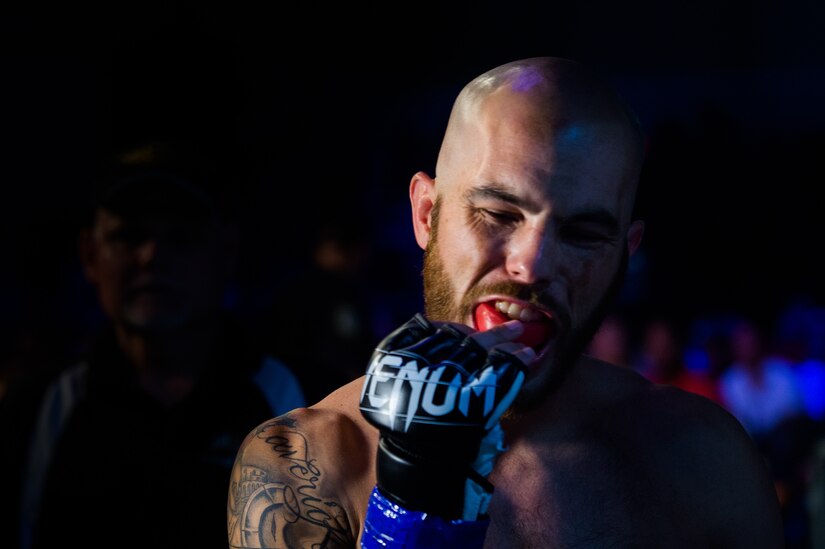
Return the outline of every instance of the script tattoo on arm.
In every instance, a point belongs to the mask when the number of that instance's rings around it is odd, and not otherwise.
[[[233,469],[227,511],[230,548],[261,548],[278,549],[311,548],[326,549],[353,548],[356,544],[350,529],[345,510],[335,501],[322,496],[320,489],[324,476],[310,452],[307,438],[298,428],[296,420],[288,414],[261,425],[241,449]]]

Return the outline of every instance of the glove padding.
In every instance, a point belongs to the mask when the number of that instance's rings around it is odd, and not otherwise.
[[[513,355],[496,349],[489,351],[453,327],[446,325],[437,328],[418,314],[378,344],[370,362],[360,401],[360,408],[364,418],[380,430],[377,463],[377,486],[385,496],[408,509],[428,512],[442,517],[475,520],[484,514],[493,487],[485,478],[492,469],[496,456],[505,450],[499,420],[518,394],[524,379],[526,366]]]

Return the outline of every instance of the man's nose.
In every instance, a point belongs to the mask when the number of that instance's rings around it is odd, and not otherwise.
[[[156,238],[147,238],[138,244],[136,251],[136,254],[141,264],[150,264],[154,261],[158,251],[158,242]]]
[[[555,253],[553,241],[549,234],[549,228],[541,227],[522,227],[512,235],[508,243],[505,267],[509,276],[515,281],[525,284],[548,284],[551,278],[555,257]]]

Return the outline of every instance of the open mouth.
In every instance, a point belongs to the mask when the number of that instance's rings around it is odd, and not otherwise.
[[[474,312],[474,320],[476,328],[482,332],[511,320],[520,320],[524,326],[524,333],[515,340],[533,348],[537,353],[541,353],[556,332],[556,327],[549,314],[524,304],[499,299],[481,303],[476,308]]]

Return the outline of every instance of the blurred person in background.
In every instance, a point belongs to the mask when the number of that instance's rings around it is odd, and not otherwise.
[[[825,495],[823,480],[825,451],[825,363],[822,359],[825,311],[808,299],[794,299],[789,302],[778,317],[773,334],[775,352],[778,357],[787,361],[794,373],[805,413],[797,413],[783,419],[762,438],[762,447],[769,458],[783,510],[788,549],[825,546],[823,506]]]
[[[810,455],[811,423],[806,413],[803,398],[793,365],[786,357],[774,352],[771,332],[750,317],[741,317],[731,327],[729,342],[732,362],[719,377],[719,389],[722,404],[741,422],[754,440],[768,463],[782,511],[785,539],[788,547],[807,547],[808,529],[804,498],[806,463]]]
[[[717,402],[719,397],[715,381],[703,371],[695,371],[688,369],[684,359],[684,349],[683,340],[673,321],[662,317],[656,317],[647,321],[643,329],[639,353],[634,359],[634,368],[643,375],[654,383],[674,386]]]
[[[372,244],[367,221],[356,216],[345,219],[329,214],[320,214],[315,229],[315,236],[308,263],[280,285],[281,289],[264,324],[266,328],[265,339],[282,359],[294,367],[309,403],[316,403],[336,388],[362,375],[361,362],[371,354],[378,340],[374,323],[380,292],[371,285]]]
[[[791,364],[797,378],[797,384],[802,396],[806,414],[822,428],[825,424],[825,309],[815,305],[809,300],[791,301],[780,314],[776,327],[777,353]]]
[[[623,317],[617,313],[611,313],[606,317],[588,345],[587,354],[593,357],[618,366],[630,366],[630,346],[628,328]]]
[[[0,419],[4,435],[14,431],[16,439],[3,438],[4,472],[11,481],[4,486],[4,546],[25,549],[52,547],[110,547],[171,548],[220,546],[225,536],[224,516],[225,486],[238,445],[262,415],[278,414],[306,403],[298,378],[284,363],[257,350],[224,303],[224,293],[233,272],[238,237],[230,185],[190,141],[143,141],[119,154],[99,191],[89,224],[82,229],[77,245],[83,271],[94,289],[105,321],[83,361],[61,369],[48,383],[9,388]]]
[[[759,439],[784,420],[805,413],[803,400],[792,365],[788,360],[769,352],[768,342],[764,332],[756,322],[747,318],[743,318],[732,327],[729,343],[732,362],[719,377],[719,387],[721,402],[743,425],[755,439]]]

